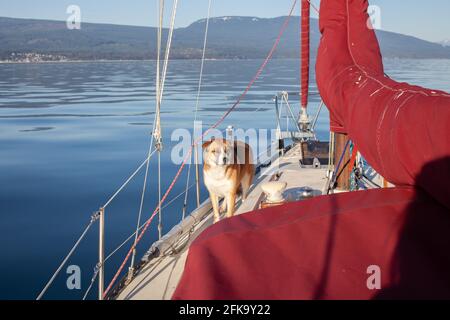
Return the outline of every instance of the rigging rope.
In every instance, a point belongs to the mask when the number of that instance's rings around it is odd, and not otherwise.
[[[198,115],[200,99],[203,78],[205,59],[206,54],[207,42],[209,30],[209,26],[211,14],[212,0],[209,0],[208,7],[204,37],[203,48],[202,54],[200,71],[196,101],[194,117],[193,132],[195,132],[195,126],[198,119]],[[198,179],[199,175],[198,153],[198,149],[196,146],[194,161],[196,169],[197,198],[197,205],[199,205],[199,183]],[[185,219],[187,209],[188,193],[186,192],[184,201],[182,218]],[[188,171],[186,187],[187,188],[190,182],[190,178],[192,165],[192,159],[190,165],[189,163]]]
[[[158,197],[159,201],[158,216],[158,233],[159,241],[162,237],[162,230],[162,209],[161,204],[162,206],[161,197],[162,192],[161,187],[161,152],[158,152]]]
[[[155,97],[156,103],[156,107],[157,111],[155,115],[152,132],[152,136],[149,151],[150,155],[153,147],[153,143],[155,142],[155,131],[157,127],[157,124],[160,125],[160,105],[159,101],[160,91],[160,61],[161,49],[162,35],[164,12],[164,0],[159,0],[159,10],[158,16],[159,26],[157,34],[157,48],[156,85],[156,93]],[[141,198],[136,229],[135,235],[136,233],[135,242],[136,242],[142,215],[143,208],[145,197],[146,192],[150,161],[147,161]],[[133,269],[134,265],[135,258],[136,252],[134,252],[132,258],[130,265],[130,269]]]
[[[164,63],[163,68],[161,79],[159,86],[157,110],[157,125],[155,133],[157,141],[158,159],[158,197],[159,201],[158,216],[158,226],[159,240],[162,236],[162,219],[161,196],[161,161],[162,141],[161,118],[161,107],[165,85],[171,49],[176,16],[177,12],[178,4],[178,0],[174,0],[173,4],[171,20],[169,29],[169,33],[166,46]],[[162,18],[163,12],[161,12],[160,19],[160,33],[162,33]]]
[[[95,267],[93,276],[92,276],[90,284],[85,293],[83,296],[82,300],[85,301],[91,290],[98,276],[100,268],[98,263]]]
[[[137,244],[131,247],[123,262],[114,276],[104,293],[103,297],[105,298],[108,294],[117,280],[136,246],[142,239],[145,233],[156,215],[158,214],[160,205],[165,201],[177,182],[187,162],[192,155],[193,148],[204,139],[203,138],[208,135],[210,131],[217,128],[238,106],[248,93],[258,79],[273,56],[289,23],[298,1],[299,0],[294,0],[293,4],[288,15],[285,20],[277,37],[275,42],[267,56],[253,78],[234,104],[224,114],[216,123],[203,133],[201,137],[199,137],[191,147],[188,152],[186,157],[181,165],[169,187],[160,202],[159,206],[155,209],[138,238]]]
[[[44,295],[52,284],[61,271],[78,247],[83,239],[84,239],[88,232],[92,226],[99,218],[100,217],[98,212],[91,216],[91,219],[89,223],[77,241],[68,254],[64,259],[60,265],[50,279],[44,288],[40,293],[36,300],[41,300]]]
[[[320,11],[319,10],[310,0],[306,0],[316,12],[319,16]]]
[[[156,122],[154,130],[153,135],[156,141],[157,149],[160,150],[161,146],[161,124],[160,117],[161,101],[162,103],[161,96],[161,70],[160,72],[161,64],[161,52],[162,32],[163,28],[164,8],[164,0],[160,0],[159,5],[159,25],[157,37],[157,63],[156,70],[157,68],[156,74],[157,72],[156,81]]]
[[[105,204],[102,208],[106,209],[112,202],[122,191],[133,179],[141,170],[146,164],[148,162],[149,162],[153,155],[155,154],[156,150],[152,152],[144,161],[135,171],[126,181],[114,194]]]
[[[169,33],[166,46],[165,56],[162,74],[160,82],[160,87],[158,99],[159,107],[160,107],[163,97],[164,90],[167,73],[168,65],[170,54],[172,43],[173,34],[178,5],[178,0],[174,0],[172,11],[171,21],[170,24]]]
[[[150,161],[147,161],[144,179],[142,191],[138,216],[136,230],[136,234],[138,233],[139,227],[140,226],[143,209],[145,197],[147,186],[147,182],[149,173]],[[150,156],[152,152],[154,141],[155,141],[154,136],[152,136],[149,149],[148,151],[148,155]],[[134,265],[136,252],[134,252],[132,258],[130,265],[130,269],[133,269]],[[156,117],[154,122],[153,127],[155,127]],[[137,240],[137,236],[136,235],[135,241]]]
[[[187,191],[184,198],[182,213],[182,220],[184,220],[186,216],[188,203],[188,193]],[[189,164],[189,168],[188,169],[186,187],[186,192],[188,189],[188,187],[190,182],[191,168],[192,164]],[[191,160],[192,162],[192,158],[191,156]]]

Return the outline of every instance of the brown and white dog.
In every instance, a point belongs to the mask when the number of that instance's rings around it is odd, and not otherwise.
[[[220,214],[226,211],[228,218],[234,216],[235,210],[235,204],[238,192],[241,191],[243,202],[247,197],[247,193],[253,182],[255,168],[254,168],[252,151],[250,146],[244,142],[234,141],[229,141],[222,139],[212,140],[203,144],[204,158],[204,182],[209,192],[214,211],[214,223],[220,221]],[[222,206],[219,210],[219,200],[224,197]]]

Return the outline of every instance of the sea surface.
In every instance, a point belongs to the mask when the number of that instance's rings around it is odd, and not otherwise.
[[[0,64],[0,299],[35,299],[38,294],[87,225],[91,216],[120,186],[145,158],[148,150],[155,108],[155,62],[111,62],[24,64]],[[200,61],[172,61],[169,67],[162,110],[164,149],[162,156],[162,186],[165,191],[179,167],[171,161],[171,148],[177,143],[170,140],[174,130],[182,128],[190,130],[193,125],[200,65]],[[297,92],[299,85],[299,66],[297,60],[273,60],[239,107],[225,121],[219,129],[232,125],[236,128],[272,129],[276,126],[274,95],[279,91]],[[225,111],[233,105],[261,64],[259,60],[240,61],[206,61],[198,118],[206,128],[220,118]],[[144,173],[140,173],[106,210],[106,254],[111,252],[135,231]],[[385,60],[386,71],[392,78],[436,89],[450,91],[450,60],[393,60]],[[44,298],[49,299],[81,299],[91,280],[97,259],[98,243],[98,228],[96,223],[67,265],[79,265],[81,272],[81,290],[68,290],[66,283],[68,276],[65,268]],[[183,197],[175,198],[186,189],[186,170],[167,200],[175,199],[171,206],[163,210],[163,223],[165,233],[182,218]],[[151,162],[143,219],[148,219],[157,204],[157,162],[155,157]],[[131,244],[130,242],[106,263],[106,283],[110,281]],[[139,258],[157,238],[156,222],[152,224],[138,248]],[[325,109],[321,114],[317,126],[317,136],[323,140],[328,140],[328,115]],[[320,100],[312,77],[310,110],[311,116],[317,110]],[[298,97],[291,95],[294,112],[299,108]],[[189,210],[194,209],[194,193],[190,192]],[[96,284],[88,298],[96,298]],[[202,189],[202,200],[208,196]]]

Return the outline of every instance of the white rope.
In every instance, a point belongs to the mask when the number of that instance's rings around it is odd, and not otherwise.
[[[169,33],[166,46],[165,56],[163,69],[160,86],[159,99],[159,104],[161,104],[163,96],[165,86],[165,82],[167,74],[168,65],[170,54],[171,48],[174,29],[175,22],[177,11],[178,4],[178,0],[174,0],[172,11],[171,23],[170,24]]]
[[[158,224],[158,231],[159,239],[163,238],[162,237],[162,206],[162,197],[161,178],[161,152],[158,152],[158,197],[159,201]]]
[[[178,5],[178,0],[174,0],[173,4],[172,13],[168,36],[166,46],[164,62],[163,67],[162,74],[160,74],[160,54],[158,50],[158,65],[157,69],[158,74],[157,79],[158,83],[157,88],[157,105],[156,109],[157,119],[156,126],[154,134],[157,141],[157,148],[161,149],[162,138],[161,121],[160,115],[161,113],[161,107],[165,85],[171,49],[176,16]],[[159,37],[161,37],[162,33],[163,19],[163,12],[161,9],[160,14]],[[159,51],[161,47],[160,43],[161,39],[159,38],[158,41]],[[160,7],[162,7],[164,0],[160,0]]]
[[[142,191],[138,216],[137,224],[136,228],[136,232],[135,243],[137,240],[137,236],[142,215],[144,204],[145,197],[147,186],[148,177],[149,173],[150,161],[147,161],[144,179]],[[149,157],[152,152],[154,141],[154,136],[152,136],[148,153]],[[136,252],[135,251],[132,257],[130,267],[133,268],[134,266]]]
[[[156,87],[156,92],[157,110],[159,109],[158,107],[160,84],[160,59],[161,45],[163,24],[164,10],[164,0],[160,0],[159,5],[159,11],[158,15],[159,21],[159,26],[157,36],[157,48]],[[137,222],[136,226],[135,239],[135,244],[136,244],[138,237],[144,204],[148,178],[150,161],[147,161],[146,167],[143,186],[141,195],[140,204]],[[155,133],[156,127],[158,120],[160,124],[160,112],[156,111],[153,126],[153,133]],[[152,133],[152,137],[148,153],[150,154],[154,144],[155,140],[155,134]],[[136,255],[136,249],[132,256],[130,265],[130,269],[134,268],[135,259]]]
[[[186,192],[183,204],[182,215],[182,220],[184,220],[186,216],[187,211],[188,193],[189,192]],[[187,176],[186,189],[187,191],[190,181],[191,170],[192,164],[192,154],[191,156],[191,162],[189,165]]]
[[[211,14],[212,0],[209,0],[208,7],[205,30],[201,63],[197,94],[196,101],[194,116],[193,132],[195,132],[195,125],[198,119],[198,115],[200,99],[201,92],[203,79],[204,69],[208,36],[209,30],[209,26]],[[188,192],[186,192],[184,202],[182,219],[184,219],[186,215],[187,207],[188,196]],[[187,190],[190,180],[192,164],[192,159],[189,165],[187,178],[186,189]],[[197,172],[198,172],[198,155],[196,158],[194,155],[194,160]],[[198,147],[199,146],[195,145],[196,150],[194,154],[197,155],[198,153]],[[196,177],[196,184],[200,183],[198,182]]]
[[[159,5],[159,18],[158,16],[159,24],[157,36],[157,55],[156,78],[156,97],[155,95],[156,103],[156,112],[155,116],[156,120],[156,124],[153,130],[153,135],[157,142],[157,148],[160,149],[161,135],[160,108],[161,110],[161,73],[160,69],[161,57],[161,49],[162,35],[164,15],[164,0],[160,0]]]
[[[91,290],[98,276],[99,272],[99,265],[96,265],[94,272],[94,274],[91,280],[90,284],[83,297],[82,300],[85,301]]]
[[[195,122],[197,119],[201,92],[204,70],[206,52],[210,20],[211,12],[212,0],[209,0],[207,18],[206,22],[204,38],[202,55],[200,73],[198,86],[196,102],[195,113]]]
[[[135,171],[126,181],[114,194],[106,203],[103,207],[103,208],[107,208],[113,201],[122,191],[133,179],[141,170],[146,164],[148,162],[149,162],[153,155],[155,154],[156,150],[152,152],[144,161]]]
[[[157,94],[156,96],[156,100],[158,106],[160,94],[160,65],[162,34],[163,27],[164,11],[164,0],[160,0],[159,5],[159,13],[158,17],[159,25],[157,36],[157,66],[156,89]]]
[[[107,262],[109,260],[125,245],[145,226],[145,222],[144,224],[141,224],[137,231],[132,234],[121,244],[114,250],[105,258],[105,262]],[[163,205],[162,209],[166,209],[182,196],[185,194],[185,191],[179,194],[171,200],[164,206]],[[188,189],[188,190],[192,189],[195,185],[196,184],[191,184]]]
[[[168,67],[173,36],[178,5],[178,0],[174,0],[173,4],[172,13],[166,47],[165,54],[164,63],[162,73],[159,84],[157,107],[157,112],[156,110],[157,118],[155,132],[155,139],[157,140],[158,160],[158,190],[159,200],[158,219],[159,221],[158,226],[159,238],[163,237],[162,236],[162,215],[161,200],[162,196],[161,177],[161,157],[162,141],[161,118],[161,107],[167,74]],[[160,33],[162,33],[162,15],[160,12]]]
[[[81,242],[85,237],[92,226],[98,219],[99,217],[98,213],[97,213],[92,216],[90,221],[88,225],[85,229],[81,236],[80,236],[75,244],[69,252],[55,272],[50,279],[44,288],[40,293],[36,300],[41,300],[58,275],[76,250]]]

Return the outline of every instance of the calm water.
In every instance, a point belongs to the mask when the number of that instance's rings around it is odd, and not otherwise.
[[[91,216],[145,158],[150,136],[154,105],[154,62],[122,62],[118,63],[91,63],[0,65],[0,284],[0,299],[35,298],[88,222]],[[178,168],[170,162],[170,133],[177,128],[190,128],[192,125],[199,65],[199,61],[175,61],[170,66],[162,117],[166,149],[163,155],[163,186],[167,187]],[[244,128],[271,128],[275,126],[272,97],[278,90],[296,91],[298,80],[298,62],[293,60],[273,61],[244,102],[223,124]],[[207,125],[213,123],[235,100],[259,66],[260,61],[209,61],[206,66],[203,92],[199,117]],[[450,92],[450,61],[386,60],[386,72],[396,79]],[[107,254],[132,233],[135,228],[143,176],[140,175],[107,211]],[[69,263],[82,267],[82,291],[68,291],[65,285],[66,276],[64,272],[45,298],[80,299],[90,281],[97,257],[97,231],[95,227]],[[149,217],[156,204],[156,160],[151,165],[149,191],[146,198],[145,217]],[[164,232],[181,219],[181,200],[177,200],[172,208],[164,211]],[[107,283],[127,252],[123,250],[107,264]],[[324,111],[318,123],[318,134],[321,139],[327,139],[328,115]],[[156,238],[156,227],[152,226],[139,249],[142,254]],[[169,199],[179,194],[185,188],[185,177],[182,177]],[[319,102],[317,95],[312,95],[311,109],[315,110]],[[318,92],[313,85],[312,92]]]

